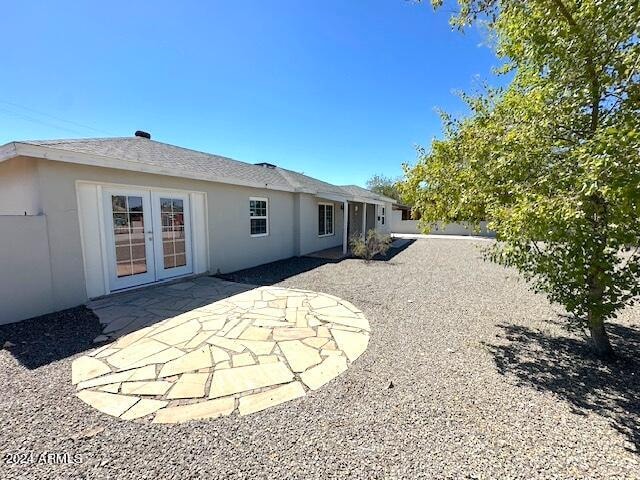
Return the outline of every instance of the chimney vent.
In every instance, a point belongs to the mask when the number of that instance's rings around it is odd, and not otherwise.
[[[276,168],[276,165],[270,163],[264,162],[260,162],[255,164],[255,165],[260,166],[267,168],[274,169]]]
[[[150,133],[144,131],[138,130],[135,132],[135,136],[138,137],[149,139],[151,139],[151,137]]]

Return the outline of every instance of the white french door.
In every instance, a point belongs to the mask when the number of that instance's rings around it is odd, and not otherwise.
[[[192,273],[191,237],[189,201],[189,194],[173,193],[164,193],[152,192],[154,243],[156,274],[156,279],[159,280],[181,275]]]
[[[105,188],[103,203],[105,211],[107,250],[107,258],[109,265],[109,288],[113,291],[153,282],[194,272],[191,249],[191,230],[188,194],[177,192],[159,192],[141,189]]]

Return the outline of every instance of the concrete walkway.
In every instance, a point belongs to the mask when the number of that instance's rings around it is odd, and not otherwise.
[[[151,420],[155,423],[176,423],[192,420],[215,418],[237,412],[244,415],[305,396],[308,391],[318,389],[347,369],[367,348],[370,328],[367,320],[357,307],[337,297],[305,290],[270,287],[254,287],[208,278],[194,280],[116,295],[90,304],[104,325],[106,334],[121,338],[77,359],[72,364],[72,381],[81,400],[102,412],[126,420]]]

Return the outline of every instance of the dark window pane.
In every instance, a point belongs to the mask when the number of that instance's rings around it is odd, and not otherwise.
[[[138,228],[143,229],[144,227],[144,222],[143,213],[130,213],[129,216],[130,220],[130,224],[132,228]]]
[[[124,196],[112,196],[112,206],[113,212],[122,212],[126,211],[126,197]]]
[[[131,243],[136,244],[141,244],[145,242],[145,234],[143,229],[139,228],[135,228],[131,230]]]
[[[127,227],[129,223],[128,222],[128,215],[125,213],[114,213],[113,216],[114,227],[116,228],[120,228]]]
[[[164,241],[163,244],[163,255],[170,255],[174,254],[174,245],[172,241]]]
[[[267,232],[267,223],[266,219],[251,219],[251,235],[266,234]]]
[[[183,200],[181,199],[173,199],[172,203],[173,205],[173,211],[182,213],[183,211]]]
[[[128,276],[132,274],[132,266],[130,261],[128,261],[124,263],[117,263],[117,276],[119,277]]]
[[[164,212],[171,212],[172,208],[172,200],[167,198],[162,198],[160,199],[161,211]]]
[[[325,205],[319,205],[319,235],[324,235],[325,233]]]
[[[169,256],[164,256],[164,267],[165,269],[174,268],[175,266],[175,259],[174,255],[167,255]]]
[[[128,204],[128,210],[131,211],[142,212],[143,208],[142,201],[142,197],[133,196],[129,196],[128,198],[127,196]]]
[[[185,253],[185,242],[183,241],[176,241],[175,244],[175,252],[178,253]]]
[[[132,253],[132,259],[137,260],[145,259],[146,255],[146,253],[145,244],[140,244],[136,245],[132,245],[131,249]]]
[[[116,262],[122,262],[129,261],[130,259],[130,248],[127,244],[123,246],[116,246]]]
[[[177,254],[175,257],[175,263],[176,267],[183,266],[187,265],[186,264],[186,255],[184,254]]]
[[[147,270],[146,264],[146,260],[145,259],[142,259],[138,260],[134,260],[132,263],[132,273],[134,274],[145,273]]]

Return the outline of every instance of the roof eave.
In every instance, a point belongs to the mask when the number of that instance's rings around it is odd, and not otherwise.
[[[136,162],[109,157],[70,151],[26,143],[14,142],[0,148],[0,162],[2,158],[3,148],[13,144],[14,152],[13,156],[25,156],[77,164],[134,171],[169,176],[234,185],[281,191],[293,192],[294,188],[277,185],[264,184],[226,177],[217,177],[209,176],[199,173],[182,172],[178,173],[170,169],[141,162]]]
[[[0,162],[5,161],[18,156],[18,154],[16,150],[16,146],[15,142],[11,142],[4,145],[0,146]]]

